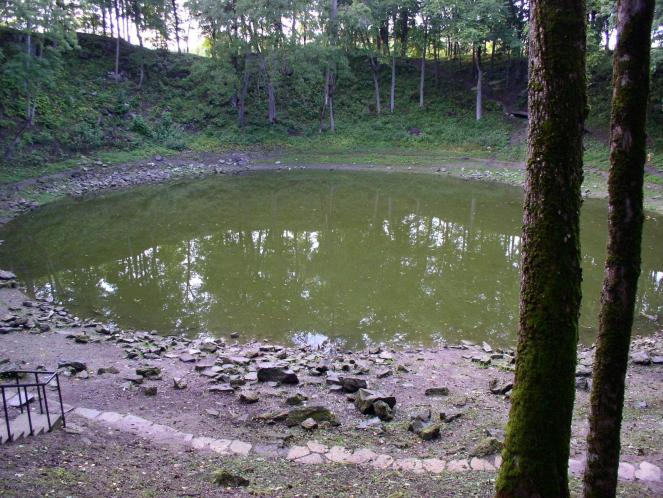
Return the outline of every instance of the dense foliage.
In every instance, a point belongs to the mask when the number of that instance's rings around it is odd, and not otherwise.
[[[98,150],[174,150],[228,146],[316,146],[319,151],[370,150],[382,147],[425,147],[447,153],[524,159],[524,121],[507,117],[507,112],[525,109],[527,2],[516,0],[431,0],[396,2],[385,0],[303,2],[299,0],[280,1],[152,0],[92,0],[81,2],[46,0],[5,0],[0,6],[0,156],[8,168],[19,169]],[[587,6],[590,100],[588,152],[597,163],[607,164],[606,136],[611,78],[609,44],[612,28],[612,2],[594,0]],[[661,59],[656,48],[652,65],[651,129],[663,125],[663,85],[659,84]],[[201,55],[188,54],[190,25],[204,38]],[[660,133],[652,133],[650,162],[659,165]],[[655,24],[653,37],[661,38],[660,22]]]

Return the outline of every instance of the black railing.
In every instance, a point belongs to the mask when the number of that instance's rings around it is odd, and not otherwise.
[[[10,409],[7,396],[15,392],[18,399],[18,408],[22,415],[26,410],[30,430],[29,434],[33,436],[34,432],[30,403],[34,398],[35,389],[39,405],[39,413],[46,416],[49,432],[53,427],[54,421],[50,420],[52,414],[49,409],[46,387],[53,382],[57,392],[59,407],[63,427],[66,427],[64,410],[58,372],[52,372],[41,370],[12,370],[1,372],[4,377],[15,378],[15,382],[0,384],[4,416],[4,424],[6,428],[9,442],[13,440],[11,429]],[[30,376],[34,376],[34,382],[31,381]],[[28,381],[22,380],[28,375]]]

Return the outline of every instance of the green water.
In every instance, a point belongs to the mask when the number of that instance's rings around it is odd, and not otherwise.
[[[373,340],[431,344],[439,340],[486,340],[494,345],[514,343],[517,326],[521,212],[521,190],[474,182],[466,182],[425,175],[296,171],[209,179],[172,185],[152,186],[87,200],[65,200],[13,221],[0,234],[0,267],[12,269],[35,295],[61,301],[79,316],[111,319],[123,327],[171,333],[225,335],[238,330],[244,339],[267,338],[283,342],[317,342],[329,337],[354,347]],[[581,321],[581,341],[592,342],[595,332],[606,236],[606,202],[587,201],[583,207],[584,299]],[[655,326],[639,313],[663,315],[663,219],[649,217],[645,226],[643,266],[637,305],[636,332],[647,333]]]

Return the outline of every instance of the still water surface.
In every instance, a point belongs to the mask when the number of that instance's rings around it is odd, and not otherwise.
[[[0,232],[0,267],[13,269],[35,295],[61,301],[79,316],[111,319],[123,327],[193,335],[201,333],[222,336],[238,330],[242,337],[313,343],[329,338],[355,347],[375,340],[430,344],[440,340],[486,340],[495,345],[514,344],[517,325],[522,194],[519,189],[422,175],[298,171],[220,178],[141,188],[91,199],[60,201],[14,221]],[[581,340],[589,344],[595,335],[606,235],[606,202],[585,201],[582,218],[583,267],[584,271]],[[643,267],[637,302],[636,332],[649,333],[655,325],[641,314],[663,316],[663,219],[648,216],[643,243]]]

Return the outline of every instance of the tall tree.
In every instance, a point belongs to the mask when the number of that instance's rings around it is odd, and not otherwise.
[[[568,497],[568,463],[572,413],[575,391],[574,383],[581,289],[579,214],[581,203],[580,189],[582,181],[582,136],[586,107],[585,74],[585,8],[583,0],[531,0],[529,51],[529,88],[528,103],[529,117],[527,177],[525,191],[520,312],[515,380],[502,464],[496,486],[497,497]]]
[[[599,321],[599,333],[596,345],[588,436],[587,467],[584,479],[584,496],[588,498],[615,496],[617,483],[620,448],[620,434],[624,396],[625,381],[638,278],[640,273],[643,218],[643,180],[646,155],[646,114],[648,97],[651,30],[655,0],[619,0],[617,6],[617,42],[613,58],[613,84],[610,149],[610,170],[608,182],[609,204],[609,235]]]

